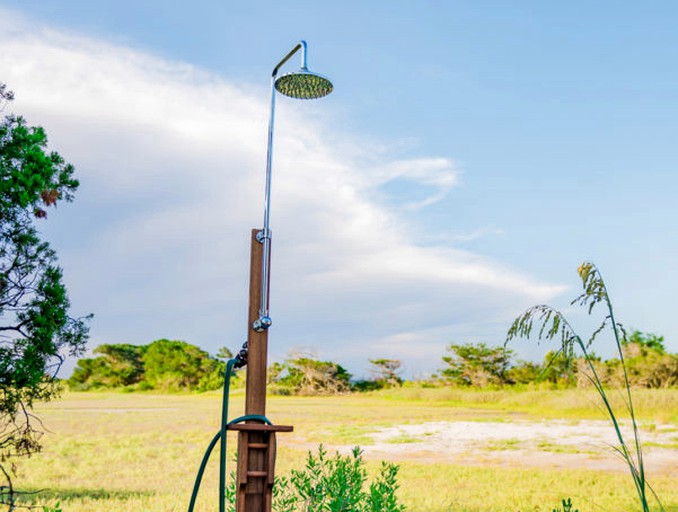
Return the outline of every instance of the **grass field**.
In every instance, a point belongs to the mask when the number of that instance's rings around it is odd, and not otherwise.
[[[43,490],[39,499],[50,504],[60,500],[64,512],[124,511],[147,512],[185,512],[197,468],[206,447],[218,428],[220,413],[220,394],[156,395],[141,393],[66,393],[60,400],[40,406],[38,412],[49,432],[44,436],[44,452],[20,463],[15,481],[25,491]],[[593,394],[579,390],[482,391],[406,388],[392,392],[332,397],[269,397],[268,415],[274,423],[295,425],[295,433],[279,435],[278,475],[302,465],[306,451],[322,443],[330,449],[358,444],[365,447],[370,466],[376,468],[379,461],[370,455],[369,447],[374,443],[373,433],[381,428],[437,422],[501,422],[505,424],[560,419],[576,426],[582,420],[604,419]],[[567,457],[572,453],[557,454],[549,440],[534,445],[530,450],[544,450],[543,463],[524,465],[517,441],[510,439],[503,444],[494,442],[452,460],[439,452],[438,456],[395,453],[389,458],[401,465],[399,496],[410,512],[550,511],[568,496],[580,511],[638,511],[632,483],[621,461],[606,470],[589,470],[575,462],[556,467],[548,461],[550,456]],[[678,390],[639,391],[635,395],[639,418],[648,431],[663,429],[674,442],[664,442],[663,453],[675,454],[675,462],[647,476],[668,512],[678,511]],[[206,474],[196,512],[216,511],[217,466],[211,462]],[[238,392],[232,397],[231,418],[242,414],[243,398]],[[418,442],[422,439],[403,436],[392,441],[395,447]],[[647,459],[652,460],[654,447],[648,448]],[[502,454],[501,464],[493,455]],[[578,456],[588,456],[584,449]]]

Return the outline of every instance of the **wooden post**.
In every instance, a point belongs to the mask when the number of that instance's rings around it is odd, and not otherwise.
[[[252,327],[253,323],[259,318],[259,311],[261,299],[261,278],[263,246],[256,238],[256,234],[261,230],[253,229],[251,237],[250,283],[248,323],[248,354],[246,380],[246,397],[245,414],[265,415],[266,405],[267,357],[268,329],[257,333]]]
[[[292,426],[272,426],[250,421],[245,424],[230,425],[227,429],[238,431],[238,448],[236,512],[271,512],[275,465],[276,443],[276,432],[292,432]],[[251,248],[249,312],[248,317],[248,356],[247,365],[245,415],[266,415],[267,357],[268,331],[256,332],[252,327],[254,321],[258,319],[261,297],[262,244],[257,241],[256,235],[259,230],[252,230]]]

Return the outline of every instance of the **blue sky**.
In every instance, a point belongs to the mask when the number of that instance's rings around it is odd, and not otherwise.
[[[563,2],[265,2],[233,3],[204,1],[174,6],[161,1],[96,1],[0,0],[0,79],[17,92],[12,109],[47,129],[52,145],[77,167],[82,185],[75,202],[51,214],[44,231],[59,251],[76,313],[93,312],[92,344],[116,342],[146,343],[160,337],[185,339],[212,352],[224,344],[236,349],[245,337],[248,231],[261,223],[270,69],[302,38],[309,42],[309,67],[333,78],[335,92],[315,103],[278,99],[273,194],[272,359],[294,350],[312,349],[321,357],[339,360],[357,375],[363,373],[369,357],[399,357],[413,376],[438,368],[446,344],[453,341],[501,343],[511,320],[527,306],[544,301],[565,309],[578,290],[577,267],[584,259],[597,263],[606,278],[621,321],[631,327],[664,335],[670,350],[678,351],[674,290],[678,289],[677,255],[678,67],[677,5],[672,2]],[[525,342],[516,347],[524,358],[540,358],[544,348]],[[609,340],[597,352],[609,354]],[[572,311],[584,328],[589,324]]]

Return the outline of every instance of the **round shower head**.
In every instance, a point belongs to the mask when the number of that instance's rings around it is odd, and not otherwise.
[[[329,79],[321,75],[311,72],[307,68],[303,68],[298,71],[293,73],[288,73],[279,77],[275,82],[275,88],[281,93],[287,96],[298,99],[315,99],[323,97],[331,93],[333,89],[333,86]]]

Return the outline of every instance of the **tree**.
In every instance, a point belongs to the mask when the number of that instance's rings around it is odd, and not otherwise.
[[[536,383],[542,381],[544,369],[542,365],[533,361],[518,360],[515,364],[510,367],[507,373],[507,379],[514,384],[527,384]]]
[[[545,381],[554,384],[566,387],[573,385],[576,381],[575,376],[575,370],[577,365],[575,360],[567,356],[560,351],[548,351],[545,356],[542,373],[539,376],[539,381]],[[596,359],[592,353],[592,360]]]
[[[233,358],[233,353],[229,348],[224,346],[220,348],[217,352],[215,356],[218,359],[223,361],[227,361]]]
[[[71,201],[79,183],[73,176],[75,169],[56,152],[48,152],[46,134],[42,128],[28,126],[22,116],[6,115],[0,123],[0,470],[7,478],[7,485],[0,488],[0,500],[13,508],[14,492],[6,463],[12,457],[29,455],[40,449],[39,431],[31,411],[35,402],[48,400],[56,396],[58,388],[55,378],[66,353],[81,354],[88,337],[87,319],[69,317],[70,304],[56,255],[47,242],[40,239],[35,223],[47,216],[46,209],[62,201]],[[0,102],[10,102],[14,95],[0,83]]]
[[[285,360],[284,364],[274,363],[269,369],[269,380],[274,384],[288,393],[303,394],[335,394],[350,391],[350,382],[351,374],[339,364],[331,361],[322,361],[307,355],[302,355],[295,357],[293,356]]]
[[[68,383],[72,389],[85,390],[100,388],[117,388],[126,387],[128,391],[155,389],[168,391],[187,390],[204,391],[220,388],[223,384],[225,363],[196,346],[179,340],[159,339],[147,345],[113,344],[100,345],[92,351],[99,357],[80,359]]]
[[[369,359],[369,361],[372,365],[371,372],[375,378],[375,381],[382,387],[397,387],[402,385],[403,380],[400,376],[402,362],[397,359],[382,359]]]
[[[475,386],[498,385],[507,383],[507,372],[513,352],[503,347],[489,347],[484,343],[472,344],[474,343],[458,344],[453,344],[448,345],[448,350],[452,355],[441,358],[449,366],[441,372],[444,378],[454,384]]]
[[[186,389],[204,390],[217,388],[223,381],[223,375],[224,363],[213,358],[206,352],[198,347],[182,341],[163,339],[155,341],[148,345],[143,354],[144,374],[144,380],[150,388],[169,390]]]
[[[631,334],[625,337],[622,341],[622,347],[630,353],[637,352],[642,352],[653,351],[663,355],[666,351],[664,343],[664,337],[649,333],[644,333],[635,329]],[[626,356],[630,355],[625,353]]]
[[[101,354],[98,358],[84,358],[79,360],[68,383],[72,388],[83,390],[101,387],[120,387],[133,385],[139,383],[144,377],[143,353],[146,347],[127,344],[105,344],[97,347],[93,350],[93,354]]]
[[[678,386],[678,354],[671,354],[666,352],[663,336],[648,334],[636,330],[622,340],[622,350],[627,372],[627,377],[632,385],[651,388],[666,388]],[[620,374],[621,365],[617,364],[615,374]]]

